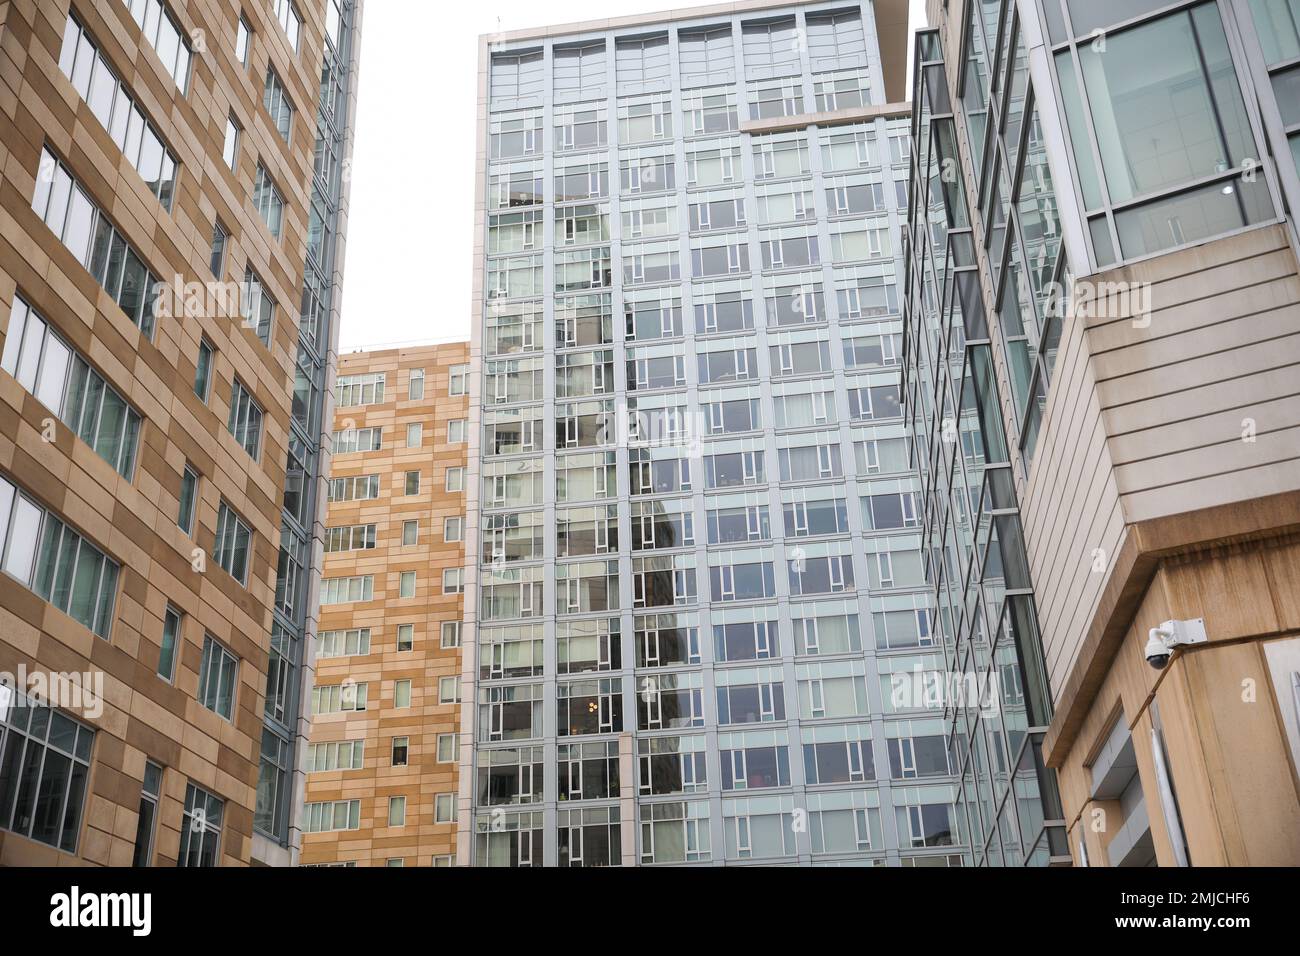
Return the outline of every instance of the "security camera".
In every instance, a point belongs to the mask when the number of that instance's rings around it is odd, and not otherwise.
[[[1172,651],[1166,644],[1159,629],[1152,628],[1149,633],[1149,638],[1144,653],[1147,663],[1156,670],[1163,669],[1169,661]]]
[[[1202,618],[1183,621],[1166,621],[1158,627],[1150,629],[1144,653],[1147,662],[1156,670],[1163,669],[1169,661],[1175,648],[1181,646],[1206,642],[1207,638]]]

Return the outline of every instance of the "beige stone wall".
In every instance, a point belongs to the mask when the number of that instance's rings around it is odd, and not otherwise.
[[[368,684],[366,711],[313,716],[311,743],[364,740],[364,768],[307,773],[307,802],[360,799],[361,829],[304,834],[302,864],[352,862],[359,866],[384,866],[389,859],[401,859],[406,866],[429,866],[434,857],[454,855],[456,823],[434,823],[435,795],[456,793],[458,786],[457,750],[448,763],[437,761],[437,735],[458,733],[460,705],[439,703],[439,679],[461,674],[461,649],[441,647],[441,622],[462,620],[462,596],[442,593],[444,569],[462,567],[465,544],[443,542],[444,518],[465,515],[466,494],[446,491],[446,469],[466,466],[467,443],[448,443],[449,421],[469,418],[468,397],[449,397],[449,369],[469,361],[469,343],[346,354],[340,358],[338,376],[382,372],[387,376],[383,403],[335,408],[334,429],[382,427],[384,440],[379,452],[335,453],[330,478],[379,474],[381,495],[375,500],[330,502],[325,523],[329,527],[375,523],[377,536],[376,548],[325,554],[323,578],[374,575],[373,601],[321,607],[319,631],[370,628],[370,652],[366,655],[315,659],[316,686],[340,685],[347,680]],[[389,797],[406,796],[405,825],[388,826]],[[409,737],[408,766],[392,767],[392,737]],[[407,398],[411,369],[425,370],[424,399]],[[398,624],[413,624],[413,650],[399,653],[396,643]],[[394,707],[394,683],[411,680],[411,707]],[[400,572],[416,572],[415,598],[399,597]],[[402,525],[410,519],[419,522],[416,546],[402,546]],[[407,423],[422,424],[422,445],[406,448]],[[420,472],[420,494],[404,495],[406,471]]]

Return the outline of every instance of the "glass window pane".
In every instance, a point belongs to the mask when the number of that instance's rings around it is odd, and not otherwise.
[[[95,215],[95,208],[80,188],[73,188],[67,223],[63,238],[65,244],[79,262],[85,264],[89,263],[88,254]]]
[[[1300,56],[1300,0],[1251,0],[1255,28],[1263,51],[1266,64],[1271,65]]]
[[[25,498],[18,496],[14,504],[12,521],[4,563],[4,570],[25,584],[30,583],[35,554],[38,531],[41,523],[42,511]]]
[[[106,129],[110,126],[114,97],[120,85],[102,57],[97,57],[94,67],[94,72],[87,99],[92,111]]]
[[[1196,10],[1172,15],[1108,37],[1104,48],[1083,45],[1079,51],[1087,95],[1111,202],[1119,202],[1241,165],[1244,159],[1257,157],[1216,6],[1206,4]]]
[[[1122,254],[1126,259],[1142,256],[1170,247],[1210,237],[1272,218],[1273,207],[1264,178],[1259,176],[1253,184],[1237,179],[1216,183],[1116,213],[1115,218]]]
[[[61,413],[71,352],[63,342],[51,335],[46,338],[45,352],[41,362],[41,368],[35,393],[36,397],[51,410]]]
[[[1077,75],[1071,53],[1067,50],[1056,56],[1056,64],[1068,129],[1072,144],[1076,168],[1085,206],[1089,209],[1095,209],[1101,205],[1100,187],[1078,85]]]
[[[69,616],[90,627],[93,623],[94,602],[97,595],[100,575],[104,558],[90,545],[82,539],[79,544],[75,575],[67,610]]]

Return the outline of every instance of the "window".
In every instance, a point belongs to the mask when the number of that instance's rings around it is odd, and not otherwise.
[[[48,149],[44,148],[35,180],[32,209],[118,305],[146,337],[151,337],[154,327],[156,295],[151,294],[158,280],[150,271],[142,258],[77,183],[66,166],[59,162]]]
[[[240,583],[246,585],[249,561],[251,552],[251,529],[223,500],[220,504],[213,548],[213,558],[218,564]]]
[[[291,48],[295,54],[299,51],[299,45],[302,21],[295,5],[291,0],[273,0],[273,12],[285,33]]]
[[[403,767],[408,765],[409,753],[409,737],[404,736],[392,738],[391,745],[391,766],[398,767]]]
[[[178,527],[188,535],[192,534],[198,495],[199,476],[195,470],[188,464],[183,468],[179,498]]]
[[[78,436],[129,481],[133,474],[141,422],[141,416],[19,296],[15,296],[0,367],[14,375],[20,384],[57,415]]]
[[[751,120],[756,120],[795,115],[803,111],[803,102],[801,88],[797,82],[767,83],[750,89],[750,98],[749,111]]]
[[[888,740],[889,759],[891,777],[895,779],[911,779],[919,777],[949,775],[951,771],[945,737],[941,735],[935,735],[897,738]]]
[[[243,66],[248,66],[250,45],[252,30],[243,14],[238,17],[235,50],[236,60]]]
[[[413,650],[413,644],[414,624],[399,624],[397,627],[396,649],[400,652],[405,652]]]
[[[435,823],[440,824],[454,823],[456,819],[456,795],[449,793],[435,795]]]
[[[439,679],[439,704],[452,704],[460,702],[459,687],[459,678],[454,676],[449,677],[443,677]]]
[[[224,801],[191,783],[187,783],[178,861],[179,867],[217,867],[224,808]]]
[[[74,16],[68,16],[58,65],[90,107],[101,124],[144,180],[150,192],[159,199],[165,209],[170,210],[175,188],[177,159],[165,144],[155,125],[148,120],[141,108]]]
[[[406,796],[390,796],[388,804],[388,826],[393,827],[400,827],[405,825],[406,811]],[[389,864],[393,862],[390,859]]]
[[[0,476],[0,568],[49,603],[104,638],[110,635],[120,566],[64,522],[23,493],[9,481]]]
[[[255,794],[254,817],[254,828],[262,832],[274,836],[281,823],[284,800],[288,795],[289,760],[290,746],[287,740],[273,732],[270,728],[264,727],[260,743],[258,780]],[[265,713],[283,716],[283,693],[274,689],[274,673],[268,679],[268,697]],[[280,696],[281,700],[278,710],[272,702],[275,696]],[[273,646],[276,639],[273,635]],[[272,669],[276,666],[273,660]]]
[[[210,264],[210,270],[215,278],[222,279],[224,272],[224,264],[227,238],[227,234],[220,221],[214,221],[213,232],[211,241]]]
[[[231,114],[227,120],[222,156],[225,163],[232,172],[236,171],[239,144],[241,128]]]
[[[377,526],[372,523],[366,524],[338,526],[327,528],[324,537],[324,552],[328,553],[375,549],[377,542]]]
[[[129,0],[130,13],[143,32],[144,37],[154,48],[164,68],[172,77],[183,96],[187,93],[192,53],[187,37],[188,33],[181,25],[162,0]]]
[[[416,590],[416,573],[413,571],[404,571],[400,573],[399,582],[399,598],[414,598]]]
[[[163,769],[151,761],[147,761],[141,790],[132,867],[146,867],[152,865],[156,823],[158,815]]]
[[[338,501],[373,500],[379,498],[379,474],[361,476],[329,479],[328,500],[332,502]]]
[[[896,806],[895,810],[902,846],[918,847],[949,846],[954,845],[955,829],[951,816],[951,806],[947,804],[927,804],[929,805]]]
[[[210,635],[206,635],[199,678],[198,699],[202,705],[228,720],[232,719],[237,677],[237,659]]]
[[[394,686],[394,707],[399,708],[407,708],[411,706],[412,682],[410,679],[396,680]]]
[[[361,628],[357,629],[319,631],[317,641],[317,658],[329,658],[368,654],[370,650],[370,628]]]
[[[684,30],[679,32],[679,52],[680,68],[683,84],[705,82],[720,82],[729,81],[734,67],[734,49],[730,26],[725,25],[696,30]]]
[[[541,51],[529,51],[524,53],[494,54],[491,63],[491,99],[497,101],[539,95],[545,86],[543,55]]]
[[[469,365],[453,365],[449,371],[449,396],[461,396],[469,394],[467,389]]]
[[[1108,34],[1103,48],[1084,37],[1076,49],[1083,84],[1074,64],[1074,52],[1066,48],[1055,57],[1083,200],[1088,209],[1126,203],[1112,215],[1121,258],[1133,258],[1227,232],[1274,216],[1266,184],[1240,173],[1258,164],[1258,155],[1217,4],[1200,4]],[[1115,256],[1105,215],[1090,220],[1098,265],[1107,266]],[[1164,124],[1172,115],[1177,117],[1177,134],[1169,133]],[[1132,206],[1129,201],[1155,195],[1151,203]],[[1170,192],[1196,183],[1190,191]],[[1074,14],[1076,26],[1084,15]],[[1100,177],[1094,155],[1100,158]]]
[[[382,428],[378,427],[362,428],[350,428],[332,433],[336,454],[372,451],[380,450],[382,443]]]
[[[807,42],[796,27],[794,15],[775,20],[747,22],[743,24],[743,48],[746,70],[751,76],[787,73],[798,68],[801,50]]]
[[[807,20],[807,49],[815,71],[830,66],[866,65],[866,45],[859,12],[855,9],[816,15],[808,15]]]
[[[417,544],[418,536],[418,520],[404,520],[402,526],[402,546],[407,547],[413,546]]]
[[[437,734],[436,761],[442,763],[449,763],[456,761],[456,735],[453,733]]]
[[[670,78],[669,44],[667,33],[656,36],[623,38],[616,39],[616,77],[619,88],[633,91],[644,85],[667,85]]]
[[[420,493],[420,471],[407,471],[404,475],[404,495],[416,495]]]
[[[451,420],[448,424],[448,444],[459,444],[467,442],[467,420],[463,419]]]
[[[338,376],[336,383],[336,406],[342,408],[383,403],[385,396],[386,374],[381,372]]]
[[[240,308],[244,326],[253,330],[260,341],[269,347],[274,323],[275,301],[265,290],[262,280],[251,268],[247,268],[241,291],[241,299]]]
[[[360,829],[360,799],[307,803],[304,807],[305,824],[304,829],[309,833],[355,830]]]
[[[232,383],[232,393],[228,423],[228,430],[235,439],[256,462],[259,456],[263,413],[261,408],[255,401],[239,380],[235,378]]]
[[[328,605],[361,601],[369,601],[373,599],[373,575],[327,578],[322,580],[321,595],[321,605]]]
[[[268,68],[264,89],[264,105],[278,133],[286,143],[290,142],[293,119],[295,110],[278,76],[273,69]]]
[[[464,518],[460,516],[448,517],[444,519],[444,542],[450,543],[460,542],[464,540]]]
[[[194,392],[203,402],[207,402],[210,387],[214,350],[212,345],[204,338],[200,340],[194,384]]]
[[[76,852],[93,746],[94,730],[28,697],[21,690],[13,690],[7,717],[0,721],[0,765],[5,769],[0,775],[0,829],[7,830],[70,853]]]
[[[158,675],[169,682],[174,679],[177,651],[182,635],[182,624],[183,616],[169,604],[165,609],[162,628],[159,661],[157,668]]]
[[[418,400],[423,399],[424,395],[425,373],[423,369],[412,369],[409,374],[408,383],[408,399],[413,400]]]
[[[419,448],[422,444],[422,423],[408,423],[406,427],[406,447],[411,448]]]
[[[455,648],[461,646],[461,622],[457,621],[445,621],[441,623],[441,637],[440,646],[445,649]]]
[[[606,45],[603,39],[592,43],[553,48],[554,69],[553,88],[557,98],[566,100],[596,98],[605,94],[606,66]]]
[[[357,769],[362,769],[364,762],[364,741],[357,740],[332,743],[313,744],[309,746],[305,768],[306,772],[315,772]]]
[[[342,40],[342,34],[343,20],[339,0],[328,0],[325,15],[326,19],[325,26],[325,33],[326,37],[336,50],[340,49]]]
[[[445,479],[445,490],[449,492],[464,492],[464,479],[465,467],[456,466],[447,469]]]
[[[336,685],[326,685],[314,687],[312,691],[312,715],[346,712],[362,712],[367,709],[368,697],[368,684],[364,682],[358,683],[349,681]]]
[[[464,593],[463,569],[459,568],[449,568],[443,570],[443,594],[457,594]]]
[[[264,165],[259,162],[252,197],[254,206],[258,211],[272,236],[276,239],[280,239],[283,224],[284,198],[273,182]]]

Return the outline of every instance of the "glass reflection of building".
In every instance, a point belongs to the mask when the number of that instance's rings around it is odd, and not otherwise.
[[[913,692],[942,669],[922,569],[915,478],[910,474],[898,392],[901,328],[897,282],[909,146],[901,67],[906,55],[901,2],[760,4],[735,14],[686,10],[609,29],[599,24],[497,38],[484,51],[481,298],[476,303],[478,418],[471,448],[471,526],[462,697],[473,741],[462,744],[461,862],[476,865],[725,864],[958,865],[964,862],[939,699]]]

